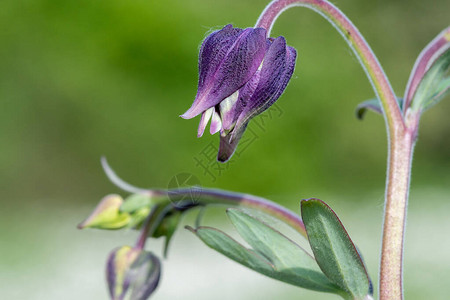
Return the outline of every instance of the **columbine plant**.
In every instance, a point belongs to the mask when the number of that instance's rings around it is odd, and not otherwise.
[[[270,32],[276,18],[286,9],[296,6],[308,7],[325,17],[340,33],[357,56],[375,91],[376,99],[365,101],[357,107],[357,115],[361,119],[367,109],[383,114],[388,132],[389,150],[379,288],[379,299],[402,299],[402,264],[403,242],[413,149],[417,136],[420,117],[422,113],[443,98],[450,88],[450,26],[441,32],[420,54],[413,69],[403,98],[396,97],[388,80],[373,52],[358,30],[337,7],[324,0],[274,0],[264,10],[254,28],[240,29],[229,25],[209,35],[203,42],[199,57],[199,78],[197,95],[191,107],[182,117],[189,119],[201,114],[198,136],[202,136],[209,121],[211,135],[220,132],[219,162],[226,162],[235,151],[249,121],[267,109],[280,97],[293,73],[297,52],[287,45],[283,37],[270,38]],[[201,226],[201,212],[194,227],[186,227],[207,245],[238,263],[277,280],[312,290],[337,294],[346,299],[373,299],[372,283],[360,254],[337,216],[329,206],[319,199],[309,199],[300,201],[301,217],[274,202],[251,195],[197,187],[168,190],[147,190],[136,188],[122,181],[102,159],[102,164],[108,176],[116,185],[133,194],[124,200],[119,195],[110,195],[104,198],[91,215],[78,228],[114,229],[131,228],[142,231],[135,247],[125,246],[113,250],[107,262],[107,281],[112,299],[147,299],[156,288],[160,277],[161,263],[155,255],[143,249],[147,238],[165,237],[165,255],[172,236],[184,212],[197,208],[206,208],[211,204],[228,205],[227,216],[250,248],[242,245],[219,229]],[[277,218],[291,227],[308,240],[312,250],[312,255],[269,225],[271,218]]]

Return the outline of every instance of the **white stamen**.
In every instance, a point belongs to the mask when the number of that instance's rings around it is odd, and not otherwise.
[[[214,111],[212,116],[210,128],[210,134],[212,134],[212,135],[218,132],[222,127],[222,123],[221,119],[219,115],[216,111]]]
[[[239,90],[234,93],[228,97],[223,100],[219,105],[220,105],[220,113],[222,121],[222,127],[221,134],[224,135],[234,127],[233,118],[234,120],[234,115],[233,110],[236,103],[239,98]]]
[[[262,69],[264,61],[264,58],[261,62],[260,66],[258,67],[257,71],[260,71]]]
[[[224,119],[224,115],[228,113],[233,107],[237,101],[239,97],[239,90],[234,93],[220,102],[220,111],[222,119]]]
[[[214,107],[212,107],[203,112],[199,125],[198,130],[198,135],[196,136],[200,137],[202,136],[207,125],[214,111]]]

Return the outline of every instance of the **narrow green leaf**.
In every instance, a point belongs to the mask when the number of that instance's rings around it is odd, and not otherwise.
[[[157,238],[163,236],[165,237],[164,249],[163,254],[164,252],[164,257],[167,257],[169,243],[170,243],[172,237],[176,230],[181,219],[181,217],[182,213],[178,211],[174,211],[174,212],[167,216],[163,218],[161,222],[153,234],[154,235],[152,236]]]
[[[186,225],[186,228],[198,236],[206,245],[233,260],[245,266],[265,275],[272,277],[275,272],[274,266],[265,258],[251,249],[248,249],[220,230],[214,228],[203,226],[195,229]]]
[[[274,229],[259,220],[245,211],[237,209],[227,209],[228,215],[240,234],[253,249],[248,249],[235,241],[224,233],[215,229],[205,227],[201,227],[195,231],[200,238],[210,247],[232,259],[258,272],[278,280],[301,287],[313,290],[325,292],[330,292],[342,295],[346,293],[333,283],[323,274],[312,256],[286,237]],[[268,264],[271,268],[267,269]],[[261,267],[261,261],[264,262]]]
[[[411,108],[416,111],[419,110],[427,110],[445,97],[448,93],[450,89],[450,78],[449,74],[450,66],[450,46],[447,46],[447,48],[432,64],[427,71],[418,85],[412,101]]]
[[[363,262],[356,249],[353,243],[339,219],[331,208],[322,201],[318,199],[301,200],[301,213],[312,249],[317,262],[325,275],[333,282],[351,294],[354,299],[364,299],[372,293],[371,283]]]
[[[295,274],[295,285],[314,290],[322,290],[327,289],[331,291],[335,290],[335,285],[330,285],[330,281],[323,275],[314,258],[298,245],[276,230],[250,214],[248,210],[229,208],[227,213],[231,221],[244,240],[256,251],[268,259],[275,267],[279,272],[287,275],[291,274]],[[286,280],[291,280],[288,275]]]

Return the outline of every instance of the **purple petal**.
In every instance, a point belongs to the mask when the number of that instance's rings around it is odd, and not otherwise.
[[[227,24],[223,29],[216,31],[211,34],[203,41],[199,54],[199,60],[198,64],[199,70],[199,76],[197,94],[193,104],[189,110],[181,116],[186,119],[193,118],[195,115],[190,114],[189,111],[199,104],[202,94],[206,90],[205,85],[210,85],[215,73],[224,59],[243,30],[239,28],[233,28],[231,24]]]
[[[286,43],[283,37],[277,37],[270,46],[266,54],[260,73],[260,78],[256,89],[247,101],[244,98],[242,104],[244,107],[235,126],[241,126],[257,115],[261,113],[271,106],[281,95],[285,89],[293,73],[296,57],[296,52],[294,48],[286,46]]]
[[[266,48],[266,30],[262,28],[247,28],[241,32],[227,52],[219,64],[216,59],[209,57],[214,54],[206,50],[206,46],[201,53],[200,66],[201,74],[207,74],[200,77],[198,92],[193,104],[187,112],[180,117],[187,119],[192,118],[209,108],[218,104],[224,99],[228,97],[247,83],[257,70],[263,60]],[[225,49],[221,43],[219,54],[222,55]],[[214,68],[206,65],[207,62],[213,62]],[[215,44],[220,41],[214,40]],[[227,47],[230,43],[225,43]],[[207,72],[202,70],[207,68]]]
[[[231,24],[227,24],[223,29],[214,32],[207,37],[202,44],[199,55],[199,74],[198,89],[199,91],[203,90],[204,85],[208,78],[211,79],[214,75],[218,68],[238,37],[242,33],[243,29],[237,28],[233,28]]]
[[[220,142],[217,160],[223,163],[229,160],[234,153],[241,138],[246,128],[248,123],[247,123],[242,126],[233,130],[233,139],[231,139],[231,135],[221,136],[220,137]]]
[[[239,98],[234,108],[232,121],[229,125],[228,123],[223,126],[226,128],[231,127],[231,125],[235,125],[239,117],[249,104],[249,100],[251,99],[257,88],[260,80],[261,72],[259,69],[254,75],[239,91]]]

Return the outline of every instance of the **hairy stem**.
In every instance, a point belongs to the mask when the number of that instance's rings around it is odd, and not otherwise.
[[[274,0],[265,9],[258,20],[256,26],[266,28],[269,34],[275,20],[282,12],[291,7],[298,6],[307,7],[319,13],[334,26],[347,42],[359,60],[369,79],[376,94],[382,105],[388,134],[388,167],[386,183],[385,210],[383,233],[382,257],[380,271],[380,299],[402,299],[402,262],[404,233],[409,187],[412,155],[417,129],[418,118],[413,127],[407,128],[401,111],[397,103],[395,94],[379,62],[368,44],[353,23],[334,5],[324,0]]]
[[[194,191],[195,197],[192,201],[202,205],[213,204],[219,204],[234,205],[259,210],[283,221],[305,237],[306,237],[306,232],[305,227],[300,217],[295,213],[278,204],[267,199],[248,194],[239,193],[215,189],[207,189],[201,188]],[[187,189],[180,189],[164,191],[160,190],[159,192],[164,196],[168,196],[173,201],[177,201],[177,199],[184,199],[193,193],[193,188]]]
[[[403,246],[410,178],[411,165],[413,150],[415,139],[415,133],[409,130],[405,130],[394,139],[390,145],[390,149],[389,170],[386,189],[385,210],[383,229],[382,246],[380,270],[380,287],[380,300],[403,299],[402,276],[403,254]]]
[[[145,221],[136,243],[135,246],[136,249],[140,249],[140,250],[144,249],[147,238],[148,235],[151,227],[152,227],[152,223],[151,221],[155,214],[156,208],[155,206],[150,212]]]
[[[389,81],[376,57],[368,44],[353,23],[336,7],[327,1],[321,0],[273,0],[265,9],[256,23],[256,27],[266,28],[269,35],[274,22],[281,13],[289,8],[297,6],[301,6],[309,8],[317,12],[330,22],[334,26],[347,42],[359,60],[368,77],[377,96],[381,101],[390,133],[392,133],[394,127],[403,126],[403,118],[394,93]]]

